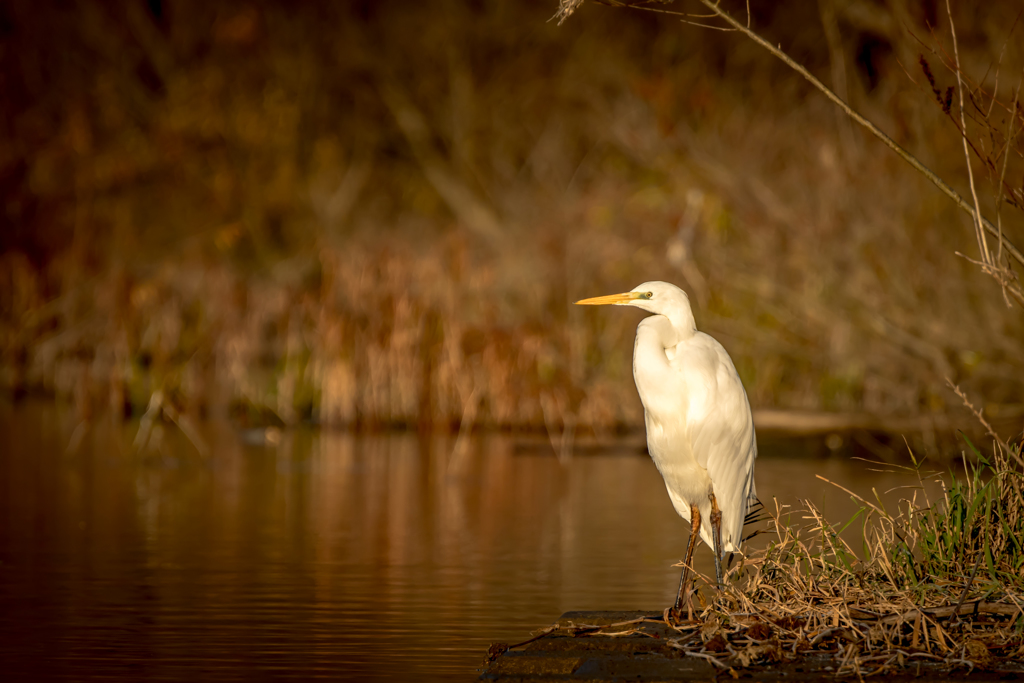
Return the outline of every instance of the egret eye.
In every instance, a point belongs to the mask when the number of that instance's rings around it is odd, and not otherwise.
[[[653,293],[649,291],[644,293],[644,298],[649,299],[650,299],[653,297]]]

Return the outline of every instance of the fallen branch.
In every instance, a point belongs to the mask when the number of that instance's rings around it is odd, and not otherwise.
[[[971,614],[983,614],[1012,617],[1022,614],[1021,608],[1017,606],[994,602],[976,601],[965,603],[959,606],[946,606],[930,608],[917,608],[904,612],[887,616],[878,620],[877,624],[895,624],[902,623],[919,616],[928,616],[942,618]]]

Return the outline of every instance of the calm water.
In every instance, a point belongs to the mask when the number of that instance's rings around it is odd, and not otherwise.
[[[507,437],[485,437],[474,442],[461,477],[446,475],[453,440],[405,435],[369,437],[314,432],[284,433],[272,444],[215,424],[200,428],[211,454],[205,459],[174,428],[166,428],[154,448],[141,455],[131,446],[139,425],[94,425],[81,439],[76,453],[67,452],[76,425],[71,415],[49,406],[0,405],[0,664],[4,681],[58,678],[239,680],[310,679],[473,680],[491,641],[517,642],[569,609],[661,609],[673,599],[687,534],[650,459],[633,449],[578,456],[564,469],[544,448],[522,449]],[[756,481],[762,500],[811,498],[836,520],[855,509],[848,497],[814,478],[817,473],[861,493],[916,483],[916,478],[871,472],[863,462],[809,457],[794,448],[763,444]],[[712,572],[709,551],[699,547],[698,570]]]

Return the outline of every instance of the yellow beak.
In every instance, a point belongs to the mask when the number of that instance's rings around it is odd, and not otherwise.
[[[636,292],[624,292],[626,293],[614,294],[584,299],[576,302],[576,305],[616,305],[627,304],[631,301],[642,298],[642,293]]]

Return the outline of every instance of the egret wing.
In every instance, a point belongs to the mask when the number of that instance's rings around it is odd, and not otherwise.
[[[756,494],[753,475],[756,443],[751,412],[744,388],[737,372],[725,349],[711,337],[702,335],[707,354],[702,354],[709,366],[703,374],[707,392],[703,414],[693,416],[690,422],[690,438],[694,455],[700,465],[707,469],[722,516],[723,544],[727,550],[733,550],[739,545],[744,521],[748,508],[756,499]]]

